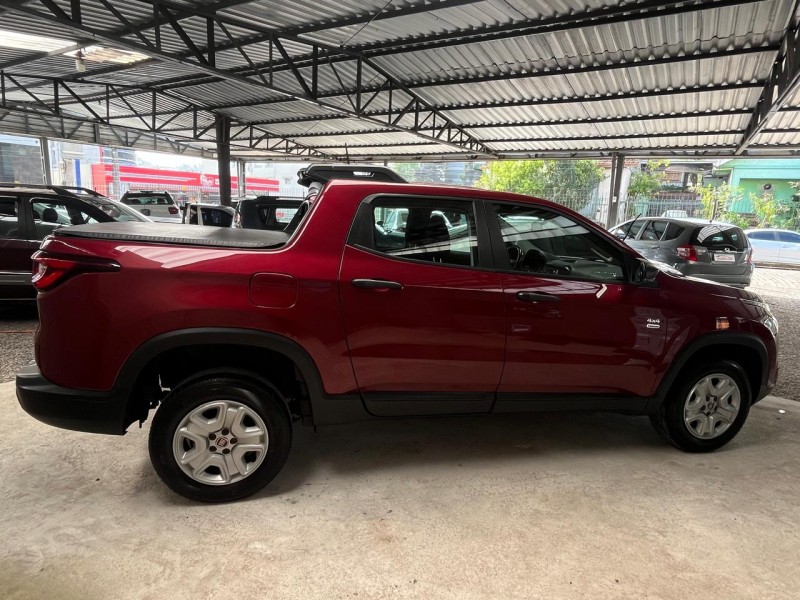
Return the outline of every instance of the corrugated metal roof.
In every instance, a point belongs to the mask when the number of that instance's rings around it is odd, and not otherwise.
[[[74,57],[5,47],[0,36],[0,68],[36,95],[38,101],[5,78],[6,110],[25,111],[30,128],[47,103],[56,110],[52,79],[62,79],[95,110],[79,104],[62,89],[58,107],[80,128],[93,126],[107,109],[121,131],[146,130],[153,121],[177,138],[194,135],[194,114],[185,111],[190,104],[229,116],[240,137],[249,135],[251,123],[255,137],[286,138],[337,156],[344,144],[362,156],[464,155],[585,152],[729,152],[744,140],[751,115],[770,77],[795,6],[792,0],[665,2],[657,7],[635,0],[621,4],[612,0],[459,0],[293,0],[248,0],[225,2],[212,26],[217,49],[213,56],[207,51],[209,3],[198,0],[161,0],[159,36],[154,29],[152,3],[109,0],[124,22],[98,0],[81,0],[82,23],[69,25],[70,2],[57,0],[64,14],[54,16],[45,4],[0,2],[6,8],[0,28],[72,41],[94,37],[99,44],[148,55],[144,61],[128,65],[86,63],[86,72],[77,72]],[[749,142],[754,152],[783,151],[800,145],[800,112],[777,112]],[[251,156],[256,139],[241,141],[236,150]],[[785,106],[800,108],[800,84]],[[106,98],[106,84],[120,87],[124,100],[113,94]],[[19,120],[6,117],[0,129],[22,127]],[[212,114],[203,111],[198,121],[205,130]],[[159,91],[153,120],[151,89]],[[455,143],[430,142],[436,135]],[[297,62],[287,66],[284,55]]]

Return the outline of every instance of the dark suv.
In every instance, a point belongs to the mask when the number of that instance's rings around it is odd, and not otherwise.
[[[31,284],[32,268],[31,256],[38,248],[43,239],[60,227],[99,222],[122,221],[149,221],[146,217],[89,189],[48,186],[0,184],[0,301],[29,301],[35,298],[37,292]]]
[[[650,260],[666,264],[684,274],[742,288],[749,286],[754,268],[750,242],[741,228],[724,222],[687,218],[644,217],[628,221],[611,229],[612,233]]]

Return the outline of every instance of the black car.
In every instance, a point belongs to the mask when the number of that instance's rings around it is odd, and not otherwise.
[[[287,226],[292,220],[303,202],[301,198],[291,198],[268,196],[260,196],[256,198],[247,198],[240,200],[237,204],[234,218],[233,227],[240,228],[279,231],[285,230]]]
[[[754,268],[750,243],[742,228],[724,222],[687,218],[642,217],[631,220],[610,229],[611,233],[635,249],[647,259],[669,265],[684,274],[743,288],[749,286]]]
[[[48,186],[0,184],[0,301],[30,301],[36,297],[36,292],[31,284],[32,268],[31,256],[39,247],[41,240],[58,228],[73,225],[102,222],[121,221],[150,221],[145,217],[128,207],[87,189]]]

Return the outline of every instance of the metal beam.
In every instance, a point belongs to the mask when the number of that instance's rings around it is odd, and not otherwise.
[[[577,28],[598,27],[603,25],[623,23],[628,21],[662,17],[752,3],[752,0],[680,0],[674,1],[647,0],[634,3],[629,2],[616,5],[605,5],[595,9],[550,17],[526,19],[517,22],[501,23],[483,27],[406,37],[399,39],[345,48],[372,58],[379,56],[447,47],[548,33],[555,33]]]
[[[26,14],[69,29],[93,36],[98,40],[113,46],[127,48],[161,60],[191,67],[197,71],[217,76],[230,81],[271,91],[294,99],[313,103],[337,113],[346,114],[383,125],[382,121],[360,115],[358,110],[350,110],[308,96],[308,94],[284,88],[262,81],[253,80],[204,63],[185,59],[161,49],[151,47],[128,40],[112,38],[104,31],[76,23],[51,0],[41,0],[51,11],[51,15],[19,4],[11,0],[0,0],[0,5],[14,12]],[[491,155],[489,150],[441,114],[436,114],[436,110],[428,106],[424,101],[416,99],[421,108],[434,114],[434,121],[439,120],[447,134],[444,139],[433,138],[440,142],[461,149]],[[159,0],[159,4],[169,8],[174,13],[207,14],[203,10],[193,7],[189,9],[168,0]],[[391,128],[411,133],[423,139],[432,139],[425,134],[416,132],[414,128],[390,124]],[[370,69],[386,79],[391,80],[391,76],[378,66],[370,64]],[[316,45],[323,49],[321,45],[302,40],[302,43],[312,47]],[[403,89],[402,83],[394,82],[397,89]],[[211,15],[219,22],[223,21],[212,13]],[[416,97],[410,92],[406,92],[409,96]],[[324,48],[326,53],[330,48]]]
[[[766,128],[770,120],[796,93],[800,87],[800,27],[792,21],[781,42],[781,48],[746,130],[736,151],[736,155],[742,155],[753,142],[758,135]],[[798,7],[797,3],[792,14],[796,13]]]
[[[555,98],[525,99],[442,105],[437,105],[436,109],[443,112],[492,108],[504,108],[592,102],[606,102],[610,101],[676,95],[696,94],[761,88],[764,84],[763,80],[755,82],[713,85],[690,88],[633,91],[614,94],[590,96],[578,96]],[[352,117],[332,113],[311,117],[306,117],[253,121],[249,124],[263,126],[306,122],[327,121],[335,119],[346,119]],[[482,127],[559,124],[556,122],[523,122],[504,122],[496,125],[487,123],[478,126]],[[255,102],[231,106],[214,106],[208,110],[233,109],[244,106],[257,106],[262,103]],[[365,111],[366,116],[379,117],[389,115],[388,110]],[[283,134],[289,137],[311,137],[325,134],[315,133],[300,133],[296,134]],[[460,128],[469,129],[476,126],[462,123]],[[574,123],[591,123],[592,120],[575,120]],[[613,117],[622,120],[631,120],[627,117]],[[739,111],[739,114],[749,114],[750,111]],[[695,113],[699,116],[712,113]],[[652,117],[641,117],[646,120]],[[598,119],[599,123],[604,119]],[[375,128],[375,132],[381,131]]]

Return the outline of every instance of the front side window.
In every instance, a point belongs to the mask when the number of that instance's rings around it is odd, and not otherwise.
[[[440,201],[421,198],[410,200],[385,199],[372,203],[373,246],[375,250],[393,257],[428,262],[465,266],[478,266],[477,238],[475,216],[472,203],[447,200]]]
[[[621,281],[625,279],[621,253],[608,242],[585,226],[559,213],[546,209],[525,205],[492,204],[506,250],[508,262],[507,269],[531,273],[603,281]]]
[[[612,232],[618,239],[622,239],[631,240],[635,239],[645,222],[639,218],[635,220],[626,222],[613,229]]]

